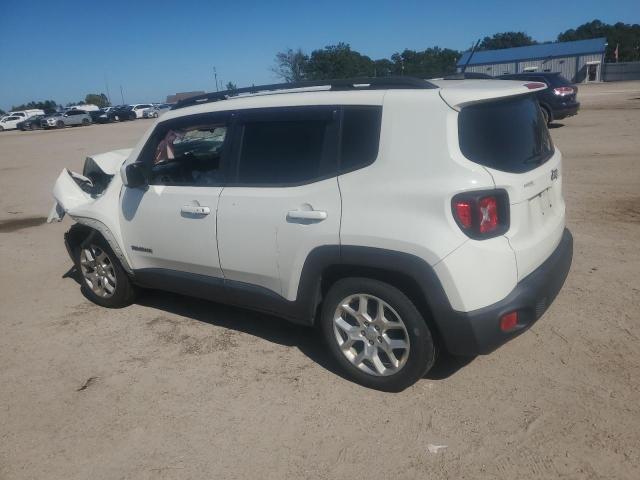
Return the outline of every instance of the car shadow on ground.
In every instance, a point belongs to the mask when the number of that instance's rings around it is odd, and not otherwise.
[[[342,378],[347,379],[329,353],[318,329],[294,324],[278,317],[253,311],[168,292],[153,290],[143,290],[136,303],[149,308],[181,316],[212,325],[252,335],[277,344],[298,349],[311,360],[332,373]],[[423,378],[433,380],[443,380],[453,375],[472,361],[473,357],[455,357],[441,351],[436,364]],[[72,279],[81,285],[81,278],[77,269],[73,268],[62,276]]]
[[[566,124],[555,122],[551,122],[553,123],[548,124],[548,128],[550,129],[554,129],[564,127],[565,125]]]

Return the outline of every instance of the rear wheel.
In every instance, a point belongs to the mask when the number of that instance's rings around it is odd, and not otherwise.
[[[320,321],[323,335],[333,356],[346,374],[356,382],[368,387],[386,391],[401,391],[423,377],[435,362],[435,346],[427,324],[410,299],[398,289],[386,283],[366,278],[348,278],[336,282],[329,291],[323,303]]]
[[[93,302],[99,305],[110,308],[120,308],[130,305],[135,300],[136,290],[114,253],[104,239],[97,237],[96,239],[78,246],[75,253],[76,266],[82,277],[82,289],[85,295]]]
[[[3,131],[4,131],[4,129],[1,125],[0,127],[0,132]]]
[[[541,107],[542,112],[544,120],[547,125],[551,123],[552,119],[551,115],[549,111],[546,107]]]
[[[88,126],[90,123],[90,121],[86,118],[82,120],[82,125],[84,126]]]
[[[56,127],[59,128],[64,128],[65,125],[63,121],[59,121],[56,123]]]

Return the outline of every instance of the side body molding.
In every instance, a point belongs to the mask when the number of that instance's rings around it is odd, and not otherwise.
[[[313,250],[307,258],[303,268],[295,301],[290,301],[270,290],[254,285],[196,274],[160,269],[143,269],[135,270],[135,282],[144,287],[160,289],[268,313],[283,317],[294,323],[313,326],[323,293],[324,280],[348,276],[369,275],[376,272],[380,279],[393,283],[393,278],[403,277],[411,281],[423,306],[429,309],[439,330],[451,331],[451,326],[441,325],[451,311],[451,306],[437,277],[431,266],[418,257],[400,252],[370,247],[327,245]]]

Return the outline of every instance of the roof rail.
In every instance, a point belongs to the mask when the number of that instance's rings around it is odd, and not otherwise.
[[[171,109],[174,110],[200,104],[225,100],[241,94],[247,94],[317,87],[329,87],[333,91],[360,90],[403,89],[434,89],[439,87],[427,81],[416,77],[396,76],[386,77],[362,77],[346,79],[303,81],[298,82],[260,85],[216,92],[207,93],[188,98],[177,102]]]

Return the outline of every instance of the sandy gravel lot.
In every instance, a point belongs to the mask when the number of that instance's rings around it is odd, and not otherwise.
[[[339,377],[313,330],[292,326],[276,318],[173,295],[148,292],[135,306],[115,311],[95,307],[82,296],[74,280],[61,278],[71,265],[61,239],[69,224],[42,225],[52,202],[50,190],[62,166],[80,169],[85,155],[133,145],[151,122],[146,121],[41,132],[5,132],[0,135],[0,479],[177,479],[314,478],[388,479],[571,478],[640,479],[640,86],[639,82],[581,86],[582,111],[551,130],[556,144],[564,153],[568,224],[575,237],[575,259],[567,283],[554,304],[532,330],[490,355],[467,362],[446,358],[428,377],[400,394],[386,394],[362,388]],[[433,454],[429,445],[447,445]]]

